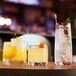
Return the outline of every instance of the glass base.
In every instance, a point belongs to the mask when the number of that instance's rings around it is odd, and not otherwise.
[[[8,61],[3,61],[3,64],[8,65],[15,65],[13,64],[21,65],[27,62],[25,61],[16,61],[6,60]]]
[[[73,63],[71,62],[55,62],[56,65],[71,65]]]
[[[28,65],[35,66],[46,66],[48,64],[45,62],[28,62]]]
[[[10,61],[6,60],[8,61],[3,61],[3,64],[10,65]]]

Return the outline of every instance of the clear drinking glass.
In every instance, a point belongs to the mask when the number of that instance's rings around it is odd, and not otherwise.
[[[42,66],[47,65],[48,61],[48,48],[46,44],[43,48],[38,47],[40,46],[38,45],[30,45],[28,49],[28,64],[34,66],[34,65],[38,65]]]
[[[11,38],[11,43],[15,45],[16,47],[16,56],[12,59],[15,61],[21,61],[26,62],[27,60],[27,54],[26,43],[22,41],[20,40],[22,39],[17,39],[13,38],[12,40]]]
[[[4,42],[3,49],[3,62],[9,65],[11,60],[16,56],[16,46],[14,45],[10,42]]]
[[[55,64],[58,65],[56,64],[63,65],[67,65],[72,63],[72,40],[71,31],[71,27],[70,23],[67,23],[64,27],[63,23],[62,25],[58,24],[56,28],[55,37]]]

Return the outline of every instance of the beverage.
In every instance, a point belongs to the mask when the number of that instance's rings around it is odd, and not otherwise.
[[[37,45],[32,45],[28,50],[28,63],[32,65],[36,65],[34,64],[41,65],[46,65],[48,62],[48,49],[46,45],[43,47],[39,47],[38,45],[36,46]]]
[[[27,53],[26,48],[23,42],[20,42],[20,40],[14,39],[12,39],[11,42],[4,42],[3,53],[3,62],[8,63],[6,64],[10,64],[8,62],[12,61],[16,61],[21,62],[19,61],[23,62],[26,62],[27,60]]]
[[[27,54],[26,45],[25,44],[27,43],[22,42],[20,38],[15,38],[17,39],[11,39],[12,45],[13,43],[16,47],[16,52],[17,50],[16,55],[13,59],[13,60],[18,61],[22,61],[26,62],[27,60]]]
[[[26,62],[27,60],[27,53],[25,48],[21,47],[16,47],[16,52],[17,50],[16,55],[12,60],[17,61],[22,61]]]
[[[63,25],[58,25],[56,29],[55,38],[55,62],[56,66],[57,64],[61,65],[65,65],[73,63],[72,62],[72,42],[71,38],[72,40],[71,35],[71,27],[70,23],[66,24],[65,26]]]
[[[16,51],[16,46],[12,45],[11,42],[4,42],[3,53],[3,61],[9,61],[13,59],[16,55],[17,49]]]

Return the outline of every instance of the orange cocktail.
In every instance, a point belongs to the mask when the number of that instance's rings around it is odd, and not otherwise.
[[[13,59],[16,55],[17,49],[16,51],[16,46],[11,44],[11,42],[4,42],[3,53],[3,61],[9,61]]]
[[[12,61],[21,61],[25,62],[27,59],[27,55],[26,48],[25,47],[19,46],[16,45],[11,42],[4,42],[3,53],[3,62]]]

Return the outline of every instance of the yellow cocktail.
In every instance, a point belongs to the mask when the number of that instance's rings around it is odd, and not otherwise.
[[[40,46],[36,47],[32,47],[28,49],[28,63],[43,63],[47,64],[48,62],[48,49],[46,44],[44,47],[38,47]]]
[[[25,48],[26,47],[23,47],[17,46],[13,44],[10,42],[4,42],[3,53],[3,61],[24,61],[24,63],[27,59],[27,52]]]
[[[16,55],[12,60],[18,61],[22,61],[26,62],[27,58],[27,52],[25,48],[23,47],[17,47],[16,50],[17,50]]]
[[[11,38],[12,45],[13,43],[16,47],[16,51],[17,49],[16,55],[13,59],[13,60],[18,61],[26,61],[27,59],[27,52],[25,44],[27,44],[23,42],[22,43],[21,38],[13,38],[12,40]]]
[[[16,55],[17,49],[16,51],[16,46],[11,44],[11,42],[4,42],[3,53],[3,61],[10,60],[12,60]]]

